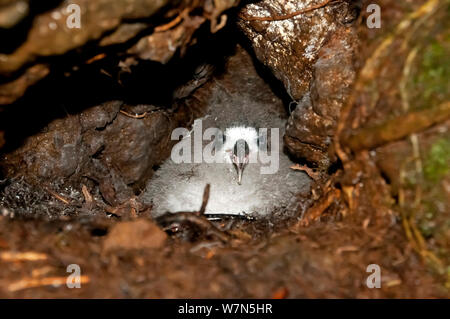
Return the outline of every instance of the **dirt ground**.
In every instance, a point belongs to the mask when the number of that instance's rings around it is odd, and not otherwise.
[[[136,236],[135,232],[139,223],[148,224],[146,217],[139,218],[132,227],[126,227],[120,244],[111,239],[111,228],[126,224],[103,218],[91,218],[49,222],[12,220],[5,216],[0,219],[1,274],[0,297],[5,298],[224,298],[423,298],[448,297],[445,289],[411,249],[395,216],[388,215],[381,221],[376,221],[375,216],[368,216],[364,219],[357,216],[348,216],[339,221],[319,222],[305,228],[292,227],[292,222],[274,227],[275,220],[233,222],[230,232],[236,237],[226,244],[214,238],[187,243],[179,239],[168,238],[159,243],[158,235],[152,232]],[[70,289],[65,285],[66,269],[69,264],[78,264],[81,268],[82,282],[80,289]],[[380,289],[369,289],[366,285],[367,277],[371,274],[365,271],[369,264],[378,264],[381,268],[382,285]],[[19,256],[6,256],[5,251],[20,252],[31,252],[42,255]],[[62,278],[56,286],[44,285],[42,278]],[[146,247],[146,241],[154,242],[157,247]]]

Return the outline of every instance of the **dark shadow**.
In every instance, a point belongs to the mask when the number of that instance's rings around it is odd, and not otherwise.
[[[198,38],[197,44],[189,48],[183,58],[177,51],[169,63],[165,64],[151,61],[139,61],[138,66],[132,66],[130,73],[123,72],[118,63],[126,58],[122,52],[140,38],[142,34],[126,43],[105,48],[96,47],[97,42],[93,41],[84,46],[81,52],[74,50],[58,57],[41,58],[39,62],[51,62],[52,66],[49,76],[28,89],[25,95],[13,104],[0,109],[0,126],[5,132],[5,139],[7,143],[1,151],[7,153],[21,146],[25,138],[41,132],[49,123],[55,119],[77,114],[90,107],[112,100],[120,100],[127,104],[133,105],[140,104],[149,104],[164,108],[170,107],[173,102],[172,96],[175,89],[191,79],[196,68],[202,64],[213,64],[216,68],[216,72],[222,72],[227,57],[234,52],[235,46],[236,30],[228,26],[212,36],[209,30],[209,24],[204,24],[193,36]],[[98,53],[105,53],[105,58],[90,64],[84,63]]]

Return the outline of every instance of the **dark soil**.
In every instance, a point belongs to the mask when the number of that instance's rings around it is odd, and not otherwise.
[[[129,298],[274,298],[278,297],[303,298],[402,298],[406,297],[417,298],[444,297],[448,295],[408,245],[401,229],[394,216],[390,216],[392,225],[372,225],[373,221],[369,216],[369,225],[360,219],[349,216],[340,222],[319,223],[293,232],[288,229],[275,231],[270,224],[277,221],[239,222],[231,230],[237,238],[226,244],[214,240],[189,243],[168,239],[160,248],[119,248],[111,252],[104,250],[103,246],[108,237],[108,231],[116,222],[110,219],[90,218],[50,222],[12,220],[8,217],[0,217],[0,244],[2,251],[41,252],[47,255],[48,259],[40,261],[1,261],[1,284],[0,297],[42,298]],[[80,264],[82,275],[89,276],[89,283],[83,283],[80,289],[68,289],[66,285],[37,287],[15,291],[10,290],[20,281],[33,278],[67,276],[66,267],[70,264]],[[370,289],[366,286],[367,266],[374,263],[380,265],[382,277],[382,289]]]

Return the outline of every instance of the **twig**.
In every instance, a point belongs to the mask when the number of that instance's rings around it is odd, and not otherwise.
[[[87,204],[89,205],[93,202],[93,198],[86,186],[83,183],[82,188],[82,192],[84,197]]]
[[[104,53],[100,53],[86,61],[86,64],[92,64],[92,63],[105,58],[106,56],[106,54]]]
[[[23,252],[3,251],[5,252],[0,252],[0,260],[8,262],[32,261],[36,261],[47,260],[48,256],[45,254],[31,251],[27,252]]]
[[[138,202],[135,196],[133,196],[123,203],[117,206],[112,207],[108,205],[104,208],[106,212],[119,216],[122,216],[125,211],[125,209],[130,209],[130,216],[134,218],[138,217],[138,213],[144,209],[142,204]]]
[[[341,193],[339,189],[335,189],[327,193],[326,197],[323,198],[306,212],[306,216],[301,220],[299,221],[298,226],[305,226],[309,225],[310,222],[315,220],[319,218],[322,214],[335,200],[339,198]]]
[[[402,103],[402,108],[405,113],[409,111],[410,107],[408,88],[408,80],[410,76],[412,68],[413,63],[416,58],[420,47],[414,47],[411,51],[407,56],[403,70],[402,78],[400,82],[399,87]],[[414,133],[410,135],[410,139],[413,151],[413,155],[415,159],[416,168],[416,172],[421,178],[422,174],[422,164],[420,156],[420,147],[417,134]]]
[[[202,205],[198,213],[200,215],[204,215],[205,210],[208,202],[209,201],[210,189],[210,184],[207,184],[204,190],[203,196]]]
[[[231,239],[231,235],[226,232],[219,229],[210,221],[206,218],[204,214],[206,207],[209,200],[210,184],[207,184],[204,190],[203,196],[202,205],[199,211],[195,212],[186,212],[168,213],[158,218],[157,222],[164,227],[165,225],[169,225],[187,223],[191,223],[195,225],[204,230],[207,234],[212,235],[216,237],[223,242],[227,242]],[[169,227],[165,227],[166,229]]]
[[[144,118],[149,115],[154,113],[161,112],[162,112],[163,115],[167,117],[170,122],[170,119],[164,110],[160,108],[156,108],[148,111],[146,111],[142,113],[134,113],[134,114],[121,109],[122,110],[119,110],[120,113],[128,117],[136,119],[140,119]]]
[[[228,15],[224,14],[220,16],[220,21],[217,25],[217,22],[214,26],[211,22],[211,26],[210,30],[212,34],[216,33],[217,32],[223,28],[226,25],[227,21],[227,16]]]
[[[279,15],[264,17],[249,17],[242,14],[241,15],[240,17],[245,20],[250,21],[276,21],[289,19],[301,14],[309,12],[326,6],[330,3],[335,1],[337,0],[327,0],[323,2],[306,8],[304,8],[299,10],[285,15]]]
[[[303,171],[311,178],[316,181],[317,180],[319,179],[320,175],[319,173],[314,171],[313,169],[308,167],[309,166],[296,164],[290,167],[290,168],[294,170],[298,170]]]
[[[185,223],[188,222],[196,225],[201,228],[205,230],[207,234],[212,235],[216,237],[223,242],[227,242],[232,238],[229,234],[219,229],[206,218],[202,215],[197,215],[191,212],[180,212],[178,213],[169,213],[162,216],[158,219],[158,223],[163,224]]]
[[[128,117],[136,119],[141,119],[146,117],[148,113],[147,111],[143,113],[137,114],[132,114],[127,112],[123,110],[118,111],[122,114],[126,115]]]
[[[138,202],[135,197],[134,197],[129,200],[130,206],[130,213],[131,217],[136,218],[138,217],[138,213],[140,208],[140,206]]]
[[[30,288],[33,288],[45,286],[60,286],[65,285],[67,281],[67,277],[49,277],[45,278],[25,278],[16,282],[12,283],[8,285],[8,291],[13,292]],[[80,283],[83,284],[89,283],[90,279],[87,275],[81,275],[80,278]]]
[[[343,246],[336,249],[336,254],[339,255],[340,255],[344,252],[355,252],[359,250],[359,247],[352,245],[348,245],[350,246]]]
[[[102,68],[101,70],[100,68],[100,73],[101,73],[111,78],[113,78],[113,76],[108,72]]]
[[[433,263],[439,272],[442,272],[444,268],[442,261],[431,251],[427,248],[425,239],[420,231],[417,227],[415,220],[415,212],[418,208],[420,202],[420,198],[416,198],[421,195],[417,190],[420,190],[419,185],[416,190],[416,197],[413,205],[416,206],[410,210],[410,214],[407,213],[407,208],[405,205],[405,191],[403,187],[405,180],[405,164],[411,160],[403,162],[400,172],[399,204],[402,217],[402,224],[407,238],[412,247],[423,259],[427,259]]]
[[[177,17],[168,23],[154,28],[154,31],[157,32],[163,32],[168,30],[174,27],[179,24],[182,20],[182,19],[186,18],[187,14],[190,12],[191,8],[185,8]]]
[[[47,187],[45,187],[45,190],[55,197],[55,198],[68,205],[70,204],[70,200],[69,200],[55,192],[55,191],[52,190]]]
[[[35,269],[32,270],[31,275],[34,278],[38,278],[42,277],[47,274],[48,274],[55,269],[54,268],[50,266],[45,266]]]

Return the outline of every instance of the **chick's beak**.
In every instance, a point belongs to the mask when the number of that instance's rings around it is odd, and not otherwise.
[[[238,184],[241,185],[242,180],[242,176],[244,168],[244,166],[243,165],[239,165],[237,166],[238,178]]]

